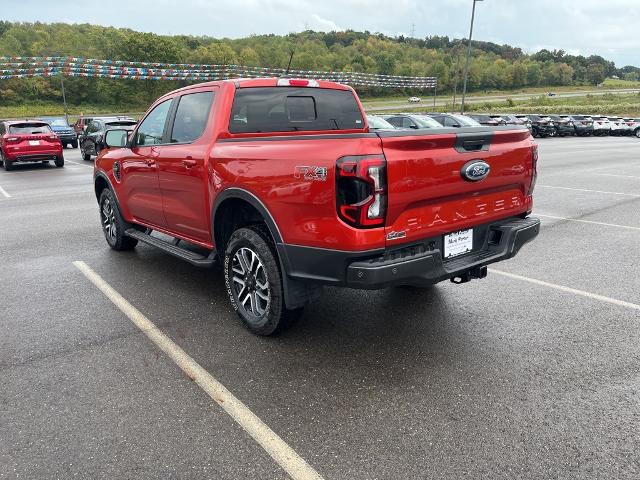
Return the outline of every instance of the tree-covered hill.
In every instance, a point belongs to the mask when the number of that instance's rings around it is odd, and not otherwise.
[[[452,90],[455,83],[461,84],[466,45],[463,39],[433,36],[422,39],[390,37],[375,33],[349,31],[328,33],[308,31],[286,35],[261,35],[238,39],[217,39],[212,37],[179,35],[169,36],[84,24],[53,24],[0,22],[0,56],[69,56],[103,59],[175,63],[226,64],[285,68],[293,51],[292,69],[345,71],[417,76],[437,76],[440,91]],[[542,86],[590,85],[601,83],[606,76],[615,75],[631,80],[639,80],[640,69],[633,67],[616,68],[614,64],[599,56],[573,56],[561,51],[541,51],[529,56],[519,48],[474,40],[469,82],[469,90],[508,89]],[[131,110],[145,107],[162,93],[181,86],[185,82],[68,78],[65,82],[68,103],[79,105],[100,105]],[[30,78],[22,79],[0,80],[0,105],[59,102],[61,98],[59,78]],[[359,89],[361,93],[379,95],[394,92]]]

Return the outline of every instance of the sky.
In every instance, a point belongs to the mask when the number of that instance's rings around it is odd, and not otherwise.
[[[410,35],[413,30],[415,36],[444,35],[454,38],[467,38],[473,0],[109,0],[105,3],[82,0],[57,0],[53,2],[38,0],[20,0],[3,11],[3,19],[11,21],[85,23],[128,28],[161,34],[187,34],[234,38],[257,34],[299,32],[307,28],[319,31],[345,30],[380,32],[389,35]],[[529,53],[542,49],[562,49],[569,53],[586,55],[597,54],[614,61],[618,67],[630,65],[640,66],[640,0],[482,0],[477,3],[473,38],[521,47]]]

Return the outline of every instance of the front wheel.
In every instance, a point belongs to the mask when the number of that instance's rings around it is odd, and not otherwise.
[[[91,155],[86,153],[82,144],[80,146],[80,152],[82,157],[84,161],[88,161],[91,159]]]
[[[77,148],[78,146],[78,142],[77,140],[72,142],[71,141],[71,145],[73,149]]]
[[[224,258],[224,270],[226,289],[233,307],[245,326],[255,334],[269,336],[283,330],[302,314],[302,309],[288,310],[285,305],[282,278],[272,240],[263,227],[254,226],[236,230],[229,239]]]
[[[124,220],[119,210],[119,207],[112,191],[107,188],[102,191],[100,196],[99,203],[101,224],[106,241],[112,249],[120,251],[133,249],[136,245],[138,241],[125,235],[125,231],[129,226]]]

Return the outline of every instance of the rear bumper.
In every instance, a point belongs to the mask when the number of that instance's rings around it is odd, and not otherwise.
[[[474,243],[481,246],[470,253],[444,261],[441,251],[442,236],[422,240],[421,242],[387,250],[360,252],[349,252],[279,244],[278,247],[288,276],[297,280],[310,281],[324,284],[363,289],[378,289],[393,285],[408,285],[425,286],[448,279],[480,276],[481,267],[515,256],[523,245],[532,240],[539,234],[540,220],[534,217],[524,218],[514,218],[475,227]]]
[[[6,153],[5,156],[5,160],[13,163],[16,162],[35,162],[47,160],[55,160],[63,155],[62,150],[46,150],[48,151],[43,151],[28,153],[18,153],[20,152]]]
[[[75,132],[74,133],[66,134],[56,134],[62,143],[69,143],[74,142],[78,140],[78,136]]]

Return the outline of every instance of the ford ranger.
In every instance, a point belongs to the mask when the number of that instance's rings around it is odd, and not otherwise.
[[[140,241],[201,267],[222,264],[228,298],[244,324],[256,334],[272,335],[300,315],[304,305],[318,297],[324,285],[374,290],[390,286],[427,286],[449,279],[458,284],[486,276],[488,264],[510,258],[539,233],[540,221],[532,216],[532,195],[536,181],[537,147],[525,126],[370,130],[361,103],[352,88],[336,83],[303,79],[268,78],[218,81],[185,87],[167,94],[156,101],[132,132],[117,128],[106,131],[100,155],[95,163],[94,182],[105,239],[113,250],[133,249]]]

